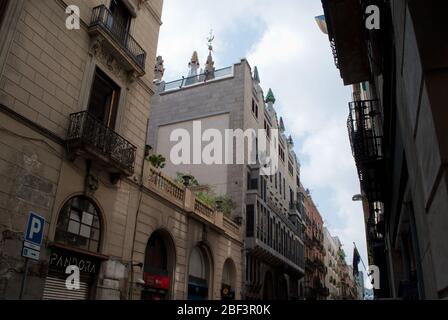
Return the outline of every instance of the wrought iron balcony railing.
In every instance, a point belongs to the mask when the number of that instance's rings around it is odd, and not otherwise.
[[[377,101],[375,100],[364,100],[360,101],[355,101],[350,103],[350,111],[348,119],[348,124],[349,134],[351,142],[353,154],[357,163],[361,163],[378,160],[383,158],[382,142],[383,138],[381,133],[380,116],[376,105]]]
[[[349,103],[350,111],[347,124],[353,154],[356,163],[361,184],[369,200],[374,201],[381,199],[381,191],[382,179],[381,175],[383,171],[380,166],[384,159],[383,144],[383,139],[381,119],[377,104],[377,100],[362,100]]]
[[[288,236],[296,231],[292,229],[288,229],[288,225],[282,225],[283,235],[280,229],[276,229],[277,224],[270,225],[263,222],[263,214],[251,210],[246,212],[247,221],[246,224],[246,238],[252,238],[251,241],[255,240],[254,249],[258,251],[264,256],[268,256],[277,261],[279,257],[282,261],[288,261],[288,264],[293,265],[295,269],[305,269],[305,263],[304,256],[305,248],[298,238]]]
[[[320,259],[316,257],[315,256],[314,263],[315,267],[321,271],[321,272],[325,273],[325,266],[324,262]]]
[[[131,35],[127,27],[123,25],[116,19],[115,20],[109,9],[104,4],[93,8],[91,22],[89,28],[99,27],[112,37],[115,41],[128,55],[141,70],[140,71],[144,73],[146,58],[146,52]]]
[[[70,124],[67,139],[67,145],[70,151],[77,151],[93,157],[112,168],[112,173],[123,173],[128,176],[133,174],[137,148],[110,128],[106,126],[86,111],[82,112],[76,113],[70,115]]]
[[[205,83],[209,81],[227,78],[233,76],[233,66],[220,69],[214,71],[213,76],[208,73],[202,73],[198,75],[190,77],[184,77],[181,79],[165,83],[160,83],[158,90],[160,92],[165,92],[173,90],[178,90],[187,87],[203,83]]]

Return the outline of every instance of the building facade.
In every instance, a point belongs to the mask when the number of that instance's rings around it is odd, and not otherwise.
[[[305,252],[306,264],[305,281],[304,279],[305,289],[305,297],[309,300],[324,300],[328,298],[329,294],[329,289],[326,285],[326,277],[327,269],[325,262],[326,251],[324,247],[324,233],[323,220],[311,196],[310,192],[307,190],[302,193],[304,199],[304,203],[306,215],[305,223],[306,227],[305,236],[306,242]]]
[[[194,53],[190,62],[188,77],[173,82],[158,81],[158,92],[153,101],[149,136],[150,144],[156,154],[161,154],[168,159],[163,172],[172,177],[182,172],[192,175],[202,184],[207,184],[214,193],[231,198],[234,205],[230,214],[231,218],[241,224],[244,230],[245,246],[241,261],[241,269],[246,271],[241,281],[244,299],[296,299],[300,297],[300,281],[304,273],[304,247],[302,239],[303,226],[301,210],[297,200],[297,192],[300,179],[300,168],[298,160],[293,150],[293,140],[286,136],[282,119],[277,116],[274,106],[276,100],[271,90],[265,96],[260,85],[260,79],[257,69],[253,70],[245,59],[225,69],[215,69],[211,49],[204,67],[201,71],[198,53]],[[237,152],[247,153],[250,149],[258,155],[254,141],[231,147],[233,154],[229,163],[222,158],[228,149],[215,150],[215,158],[210,161],[194,158],[203,151],[212,138],[227,137],[226,130],[244,130],[265,130],[267,141],[276,137],[270,136],[273,128],[278,130],[278,148],[279,168],[276,173],[269,176],[261,174],[260,157],[250,163],[244,155],[244,162],[236,162]],[[186,161],[174,161],[172,150],[176,150],[179,128],[191,138],[193,152],[182,155]],[[203,137],[207,131],[213,134],[207,138]],[[193,145],[199,141],[199,146]]]
[[[340,293],[340,281],[338,265],[339,256],[340,242],[337,237],[333,237],[328,229],[324,226],[324,247],[326,252],[325,257],[326,274],[325,279],[325,286],[329,289],[329,293],[328,300],[339,300],[341,296]]]
[[[347,0],[343,1],[323,0],[323,5],[327,22],[329,38],[345,85],[353,85],[354,97],[350,104],[349,131],[363,193],[369,253],[369,264],[379,267],[380,282],[374,284],[375,298],[424,299],[446,299],[448,295],[448,276],[446,272],[448,264],[448,249],[445,232],[448,222],[447,216],[448,198],[446,171],[446,154],[448,149],[446,141],[446,114],[448,49],[446,39],[444,16],[448,8],[446,2],[436,1],[365,1]],[[380,14],[375,17],[381,28],[366,28],[365,6],[374,4]]]
[[[25,270],[21,254],[23,235],[29,211],[45,217],[44,238],[38,261],[29,261],[24,299],[215,299],[240,297],[242,240],[239,226],[197,199],[189,190],[166,177],[148,164],[147,127],[150,111],[150,99],[155,91],[153,71],[162,11],[162,0],[145,1],[127,0],[87,1],[33,0],[0,0],[0,7],[0,175],[2,182],[0,193],[0,299],[17,299]],[[65,285],[67,266],[76,266],[80,271],[80,289],[69,292]],[[73,21],[76,17],[66,13],[68,4],[79,7],[80,29],[67,27],[66,20]],[[196,278],[195,286],[190,287],[187,279],[189,275]]]
[[[365,300],[365,291],[366,291],[364,278],[364,274],[362,271],[358,271],[358,273],[356,277],[355,278],[357,286],[358,300]]]

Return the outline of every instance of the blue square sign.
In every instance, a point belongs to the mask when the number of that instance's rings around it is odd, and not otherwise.
[[[44,227],[45,225],[45,219],[41,216],[37,215],[36,213],[30,212],[25,232],[25,240],[39,246],[42,244]]]

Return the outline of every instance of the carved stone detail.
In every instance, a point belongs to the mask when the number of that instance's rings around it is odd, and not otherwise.
[[[123,68],[114,56],[111,55],[105,47],[104,42],[105,44],[105,40],[102,36],[98,36],[93,39],[89,52],[93,56],[95,56],[97,60],[101,62],[108,70],[118,78],[123,81],[127,83],[127,82],[131,82],[132,75],[125,70]]]

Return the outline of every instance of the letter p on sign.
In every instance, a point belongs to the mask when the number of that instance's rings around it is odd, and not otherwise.
[[[25,240],[39,246],[42,244],[43,233],[45,224],[45,219],[42,217],[32,212],[30,212],[27,224],[27,226],[25,234]]]

